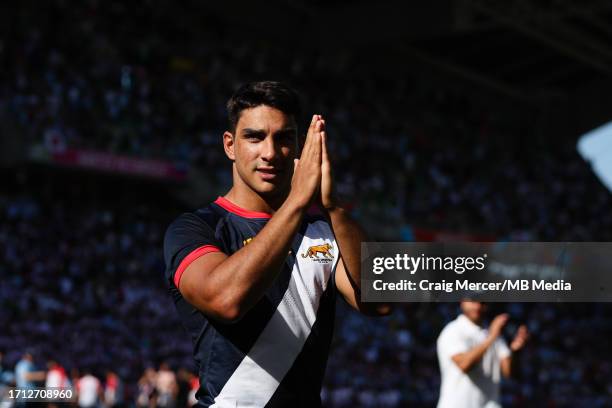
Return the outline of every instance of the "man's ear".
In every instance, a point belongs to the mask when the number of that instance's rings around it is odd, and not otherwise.
[[[233,161],[235,160],[234,147],[234,135],[228,131],[225,131],[223,135],[223,144],[226,155],[229,159]]]

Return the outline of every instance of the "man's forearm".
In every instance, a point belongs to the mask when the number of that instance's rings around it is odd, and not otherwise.
[[[25,376],[28,381],[41,381],[45,380],[46,376],[46,371],[37,371],[33,372],[27,372]]]
[[[466,352],[457,355],[452,358],[453,360],[463,372],[468,372],[477,362],[481,360],[488,348],[492,345],[495,340],[495,337],[488,337],[485,341]]]
[[[391,308],[389,304],[377,303],[361,303],[361,243],[368,240],[366,234],[356,221],[351,218],[347,211],[339,207],[335,207],[332,209],[328,209],[328,213],[333,231],[343,260],[347,276],[353,293],[348,296],[347,301],[361,312],[370,315],[386,315],[391,312]]]
[[[304,213],[304,209],[287,200],[279,209],[268,222],[264,228],[255,236],[251,242],[229,257],[212,271],[210,278],[216,282],[210,287],[224,288],[223,296],[228,304],[233,305],[239,309],[239,315],[250,309],[258,302],[280,272],[286,259],[293,240],[302,221]]]
[[[512,355],[510,355],[500,361],[500,367],[502,375],[505,378],[509,378],[512,376],[513,372]]]
[[[519,378],[521,369],[520,360],[519,355],[520,357],[520,350],[515,351],[511,351],[511,355],[502,360],[501,369],[502,369],[502,373],[505,378]]]
[[[183,274],[179,289],[190,303],[208,315],[218,320],[229,323],[238,320],[259,301],[281,271],[294,237],[302,221],[305,207],[288,199],[278,210],[251,242],[229,256],[222,253],[214,253],[198,258],[189,265]]]
[[[361,262],[360,258],[361,242],[366,241],[366,234],[361,228],[349,215],[342,207],[336,207],[328,211],[332,228],[350,280],[360,292],[361,280]]]

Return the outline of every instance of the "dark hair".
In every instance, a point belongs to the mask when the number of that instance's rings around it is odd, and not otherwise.
[[[253,108],[262,105],[273,107],[288,115],[291,115],[297,122],[300,114],[300,106],[299,97],[296,91],[284,83],[273,81],[259,81],[244,84],[236,91],[228,101],[226,106],[228,115],[230,130],[234,132],[242,111],[246,109]]]

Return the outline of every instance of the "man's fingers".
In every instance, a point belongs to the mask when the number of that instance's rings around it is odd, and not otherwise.
[[[321,139],[320,141],[321,123],[319,120],[316,120],[311,131],[306,144],[304,148],[304,152],[302,156],[303,158],[308,157],[309,154],[313,154],[318,155],[317,151],[320,151],[320,147]]]
[[[305,157],[305,153],[307,155],[310,148],[312,144],[313,134],[314,136],[316,124],[318,120],[318,115],[314,114],[312,118],[307,133],[302,151],[302,157]]]
[[[327,163],[329,162],[329,158],[327,148],[327,140],[326,133],[327,132],[323,131],[321,132],[321,136],[322,142],[321,140],[322,156],[322,161],[323,163]]]
[[[322,133],[325,127],[325,123],[321,115],[315,114],[312,118],[301,155],[301,159],[305,159],[312,158],[317,164],[321,164],[322,150]]]
[[[496,316],[491,323],[491,326],[496,329],[500,329],[507,323],[509,316],[508,314],[501,314],[497,316]]]
[[[309,127],[309,131],[313,128],[318,118],[318,115],[314,114],[311,120],[311,122]]]
[[[315,127],[315,131],[313,135],[312,146],[313,151],[315,159],[319,164],[321,160],[321,136],[322,138],[321,131],[322,123],[320,120],[316,122]]]
[[[321,115],[319,115],[318,127],[320,135],[321,141],[321,151],[322,159],[324,162],[329,160],[328,159],[326,142],[325,121]]]

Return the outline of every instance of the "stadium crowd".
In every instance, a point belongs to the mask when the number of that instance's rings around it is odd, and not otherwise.
[[[347,52],[331,58],[315,51],[293,52],[290,44],[271,45],[236,37],[214,21],[197,21],[193,10],[172,5],[172,12],[160,7],[145,15],[136,3],[86,1],[74,8],[61,0],[42,5],[40,13],[16,13],[7,25],[12,40],[2,43],[0,79],[0,111],[16,123],[27,145],[46,144],[49,149],[88,149],[147,158],[158,158],[204,170],[217,185],[229,185],[230,171],[219,142],[226,125],[224,103],[235,87],[247,78],[285,78],[304,92],[304,106],[327,116],[340,194],[351,198],[357,217],[375,213],[384,221],[464,232],[486,232],[508,240],[612,241],[611,198],[576,154],[573,141],[551,141],[531,128],[534,115],[517,108],[509,112],[489,104],[487,98],[468,98],[458,85],[433,84],[416,75],[390,79],[370,74],[365,81],[358,55]],[[163,282],[161,240],[168,221],[177,214],[136,201],[119,208],[110,197],[98,198],[22,192],[0,195],[0,326],[0,350],[4,350],[0,380],[9,385],[17,380],[16,365],[28,351],[37,370],[45,370],[49,361],[58,362],[74,385],[89,373],[104,390],[120,381],[122,398],[115,401],[142,406],[184,406],[184,391],[179,402],[163,402],[194,380],[189,336],[183,333]],[[328,407],[432,406],[436,401],[440,382],[434,342],[442,327],[459,312],[455,304],[403,305],[390,317],[376,320],[358,316],[339,303],[335,338],[322,397]],[[508,406],[534,401],[552,406],[606,406],[612,399],[612,356],[606,342],[612,328],[610,307],[603,304],[503,304],[496,307],[527,323],[534,337],[522,355],[519,378],[504,383],[503,398]]]
[[[7,24],[12,36],[1,54],[4,66],[0,76],[0,109],[19,124],[25,140],[32,144],[47,144],[51,149],[82,148],[149,158],[163,158],[178,164],[206,169],[207,177],[218,184],[229,185],[229,171],[219,141],[226,124],[224,103],[239,83],[256,78],[280,78],[293,84],[304,93],[305,116],[315,110],[327,116],[340,192],[371,212],[388,216],[389,220],[414,220],[440,228],[469,231],[475,228],[516,239],[567,240],[611,240],[612,216],[609,212],[610,198],[575,152],[575,140],[564,140],[564,135],[537,135],[537,112],[524,107],[492,107],[489,99],[459,84],[442,85],[411,72],[399,78],[387,78],[360,63],[360,55],[346,51],[333,56],[307,49],[289,53],[292,44],[258,42],[235,35],[214,20],[201,16],[202,22],[196,25],[193,7],[154,8],[144,15],[138,2],[106,5],[91,0],[73,8],[58,0],[47,4],[41,13],[17,13]],[[157,30],[136,29],[150,26],[161,27]]]

